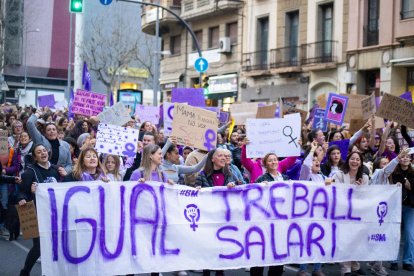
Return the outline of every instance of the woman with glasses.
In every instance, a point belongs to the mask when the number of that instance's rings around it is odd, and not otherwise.
[[[14,120],[11,126],[11,134],[8,138],[8,140],[9,146],[14,148],[18,147],[19,142],[19,138],[24,129],[23,128],[23,124],[21,121],[15,120]]]
[[[42,134],[36,127],[37,120],[40,116],[40,114],[37,110],[36,113],[31,115],[27,122],[28,133],[32,139],[34,144],[43,144],[50,153],[51,151],[51,156],[50,160],[51,164],[59,166],[59,172],[65,170],[67,174],[72,171],[72,161],[71,157],[69,144],[67,142],[58,139],[58,135],[57,126],[53,122],[49,122],[44,125]]]

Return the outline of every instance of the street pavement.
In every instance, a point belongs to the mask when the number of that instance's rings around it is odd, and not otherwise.
[[[32,245],[32,240],[23,240],[21,236],[17,241],[9,242],[5,236],[0,236],[0,276],[18,276],[19,272],[23,265],[27,254]],[[324,264],[323,270],[327,276],[340,276],[338,264]],[[244,270],[246,269],[240,269],[236,270],[229,270],[225,271],[225,276],[247,276],[250,274]],[[414,272],[410,272],[401,269],[397,272],[388,270],[390,276],[413,276]],[[298,270],[298,266],[285,266],[285,271],[284,276],[295,276]],[[41,276],[41,265],[39,261],[35,265],[30,276]],[[201,276],[201,273],[188,272],[188,276]],[[173,276],[173,273],[162,273],[163,276]],[[362,267],[366,269],[367,271],[365,263],[362,263]],[[388,268],[390,264],[385,263],[386,268]],[[62,275],[49,275],[52,276],[64,276]],[[374,274],[368,273],[366,275],[372,275]],[[312,270],[310,265],[309,272]],[[148,274],[139,274],[142,275],[150,275]],[[214,276],[213,272],[210,276]]]

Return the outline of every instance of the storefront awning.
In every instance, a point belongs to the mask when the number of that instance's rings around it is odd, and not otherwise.
[[[394,59],[390,60],[390,62],[393,66],[402,67],[410,66],[414,66],[414,58],[412,57],[408,58],[406,58]]]
[[[178,83],[182,74],[181,72],[176,72],[178,73],[163,74],[161,75],[159,80],[160,84],[173,83]]]

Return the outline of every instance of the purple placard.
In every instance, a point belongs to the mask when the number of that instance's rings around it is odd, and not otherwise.
[[[135,115],[139,118],[141,123],[148,121],[155,125],[158,125],[160,116],[159,113],[159,107],[157,106],[153,106],[137,105],[135,111]]]
[[[74,99],[72,106],[72,113],[77,114],[88,116],[95,116],[102,112],[105,105],[106,99],[106,95],[92,92],[84,90],[78,89],[75,94]]]
[[[53,108],[55,105],[55,98],[53,94],[48,94],[50,95],[38,96],[38,106],[41,107],[45,107],[47,106]]]
[[[314,129],[319,128],[324,132],[326,132],[327,131],[328,123],[325,119],[325,109],[316,108],[315,110],[314,108],[314,115],[312,128]]]
[[[179,103],[187,103],[192,106],[203,107],[205,107],[204,90],[205,89],[199,88],[173,88],[172,91],[172,103],[178,102]]]
[[[350,141],[349,139],[346,139],[342,140],[329,142],[329,147],[333,145],[335,145],[339,147],[341,152],[341,158],[344,160],[346,160],[348,152],[349,145]]]
[[[342,125],[345,115],[348,102],[348,97],[332,93],[330,93],[329,96],[325,112],[325,119],[327,122],[331,122],[337,125]]]
[[[413,102],[412,95],[411,91],[407,91],[409,92],[406,92],[400,95],[399,97],[410,102]]]
[[[222,124],[227,124],[228,120],[229,122],[230,113],[225,111],[220,111],[219,118],[219,122]]]

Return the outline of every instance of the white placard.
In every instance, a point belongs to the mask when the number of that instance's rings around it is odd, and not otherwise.
[[[246,135],[250,142],[247,146],[247,157],[252,158],[263,158],[268,153],[274,153],[279,157],[300,156],[300,144],[299,146],[301,120],[300,116],[293,114],[292,115],[284,118],[264,119],[246,119]]]
[[[328,186],[323,184],[304,181],[241,185],[231,189],[219,187],[197,190],[190,187],[158,183],[116,182],[107,183],[97,181],[93,182],[47,183],[39,184],[36,194],[42,261],[42,275],[118,275],[202,269],[232,269],[244,267],[264,266],[294,263],[332,263],[356,260],[363,261],[384,261],[397,259],[400,241],[401,213],[401,188],[395,185],[359,186],[338,183]]]
[[[96,138],[96,144],[95,149],[100,153],[113,154],[121,156],[135,157],[137,150],[137,145],[139,134],[139,130],[136,129],[100,123],[98,127],[98,130]]]
[[[124,105],[122,102],[118,102],[111,107],[106,109],[99,114],[97,116],[101,123],[111,124],[112,125],[121,126],[125,124],[131,120],[131,117],[128,110]]]
[[[172,123],[174,111],[174,103],[166,102],[165,102],[163,104],[163,110],[164,128],[164,135],[166,136],[170,136],[172,131]]]

